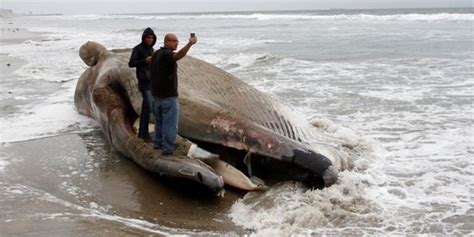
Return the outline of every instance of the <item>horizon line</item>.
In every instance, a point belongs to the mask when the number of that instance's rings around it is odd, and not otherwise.
[[[264,13],[275,12],[299,12],[322,11],[331,11],[340,10],[344,11],[379,10],[416,10],[447,9],[469,9],[473,7],[469,7],[412,7],[408,8],[404,7],[397,7],[393,8],[328,8],[310,9],[274,10],[226,10],[204,11],[194,11],[172,12],[134,12],[112,13],[100,14],[103,15],[169,15],[192,14],[206,14],[227,13],[225,14],[234,13],[253,13],[260,12]],[[17,13],[11,9],[5,8],[0,8],[0,10],[11,10],[14,14],[21,15],[43,16],[50,15],[98,15],[97,13],[87,14],[76,14],[54,13],[39,13],[35,14],[30,11],[30,13]]]

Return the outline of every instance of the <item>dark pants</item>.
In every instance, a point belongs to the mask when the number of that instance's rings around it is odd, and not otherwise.
[[[151,94],[151,92],[149,88],[142,88],[142,86],[140,86],[140,91],[141,93],[143,98],[142,107],[140,118],[140,122],[138,136],[139,137],[143,138],[144,137],[148,137],[149,135],[149,131],[148,127],[152,110],[152,102],[153,98]]]

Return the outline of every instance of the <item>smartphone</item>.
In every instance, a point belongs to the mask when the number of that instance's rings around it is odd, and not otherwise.
[[[190,33],[190,37],[192,38],[195,37],[195,33]]]

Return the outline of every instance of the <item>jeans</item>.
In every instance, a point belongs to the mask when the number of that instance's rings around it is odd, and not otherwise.
[[[140,87],[140,91],[142,95],[143,98],[142,107],[140,118],[140,122],[138,136],[139,137],[143,138],[144,137],[149,137],[149,131],[148,127],[152,110],[152,100],[153,98],[151,94],[151,90],[149,89],[144,89]]]
[[[154,103],[155,125],[155,129],[154,148],[158,149],[162,149],[163,153],[173,153],[175,149],[174,143],[176,138],[178,128],[179,114],[179,104],[178,97],[168,97],[164,98],[154,97]]]

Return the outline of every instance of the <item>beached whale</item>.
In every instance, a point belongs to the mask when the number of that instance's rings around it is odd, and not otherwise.
[[[149,144],[138,138],[132,125],[140,113],[141,99],[134,70],[128,67],[130,49],[108,51],[104,46],[94,42],[88,42],[80,47],[80,55],[84,62],[89,66],[78,81],[75,93],[75,104],[78,112],[97,120],[107,138],[114,148],[123,155],[132,159],[146,169],[165,175],[193,180],[215,190],[222,190],[224,183],[248,190],[258,189],[258,185],[252,186],[243,174],[236,167],[250,175],[256,174],[271,177],[282,177],[301,181],[313,187],[331,186],[336,181],[338,171],[347,168],[347,158],[340,151],[342,142],[335,138],[322,133],[299,115],[277,101],[222,70],[203,61],[187,56],[179,62],[179,98],[180,104],[179,135],[187,139],[178,138],[176,156],[163,156]],[[186,156],[192,143],[188,139],[203,148],[219,156],[219,158],[209,159],[205,162]]]

